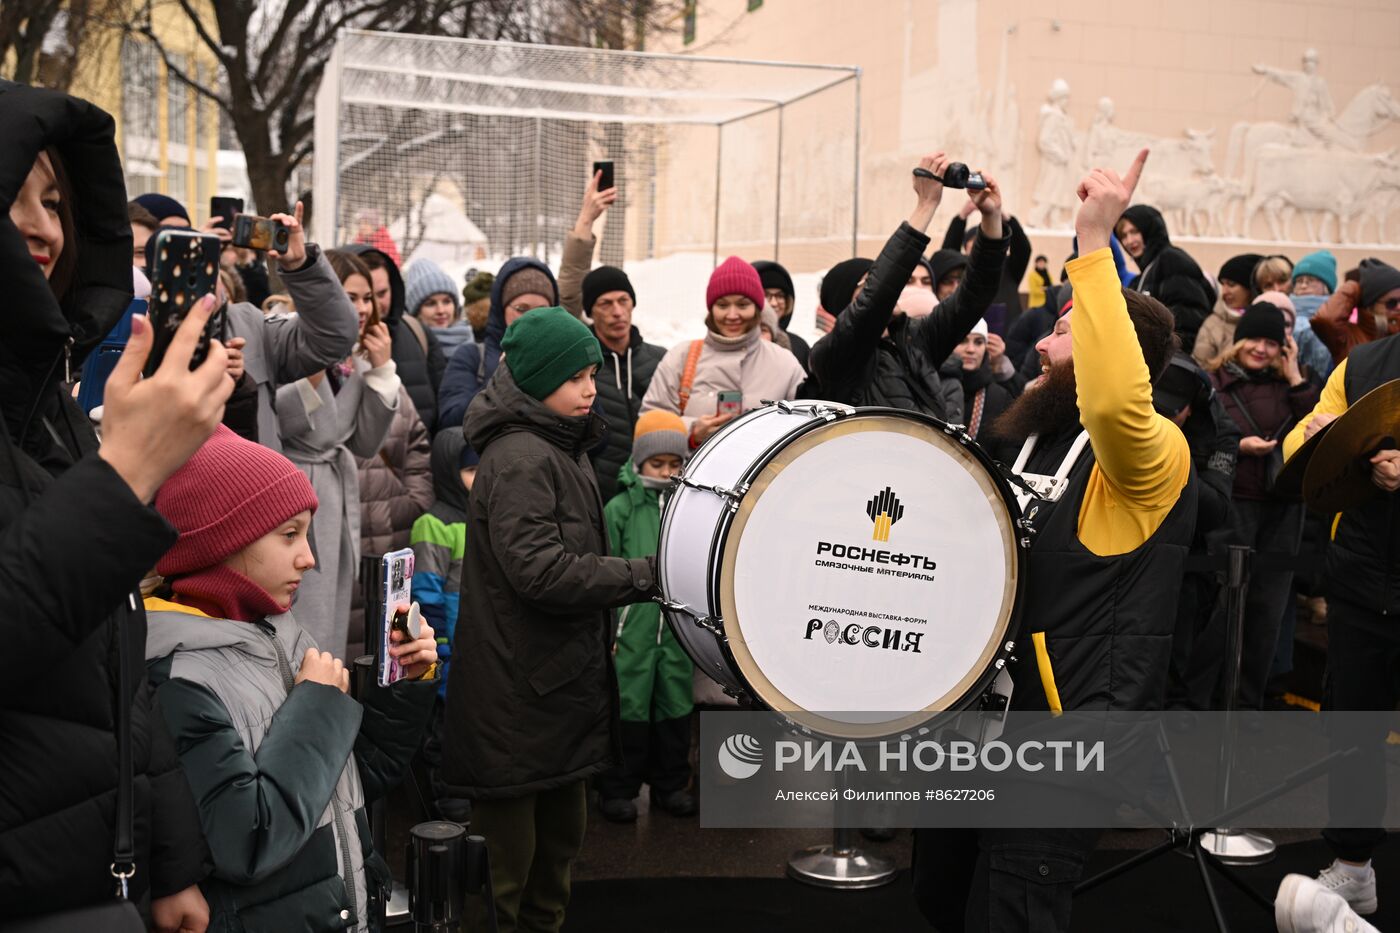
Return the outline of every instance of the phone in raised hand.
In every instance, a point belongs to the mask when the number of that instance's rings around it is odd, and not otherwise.
[[[148,377],[155,373],[184,318],[202,297],[216,292],[221,244],[218,237],[185,229],[163,228],[155,234],[149,315],[153,336],[153,344],[144,371]],[[194,370],[206,359],[212,338],[223,339],[225,327],[225,310],[221,308],[209,318],[189,363]]]

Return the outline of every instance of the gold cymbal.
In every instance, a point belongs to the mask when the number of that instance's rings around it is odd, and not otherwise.
[[[1350,406],[1347,412],[1331,424],[1320,442],[1306,466],[1303,483],[1303,496],[1310,509],[1325,514],[1332,514],[1356,507],[1382,494],[1372,481],[1370,458],[1379,450],[1400,447],[1400,378],[1379,386]]]
[[[1308,466],[1325,436],[1337,422],[1334,421],[1324,426],[1310,438],[1305,441],[1284,464],[1275,480],[1272,492],[1279,497],[1297,501],[1303,497],[1304,479]]]

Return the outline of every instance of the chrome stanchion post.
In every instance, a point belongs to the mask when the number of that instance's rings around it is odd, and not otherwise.
[[[1242,659],[1245,600],[1249,579],[1250,547],[1232,544],[1228,550],[1228,562],[1225,617],[1227,629],[1225,700],[1226,728],[1220,754],[1217,782],[1218,813],[1229,809],[1230,785],[1234,764],[1237,724],[1234,714]],[[1202,849],[1224,864],[1258,864],[1272,859],[1277,847],[1270,838],[1256,831],[1219,828],[1201,833],[1199,844]]]
[[[843,825],[846,821],[843,817],[845,792],[850,784],[843,768],[839,777],[837,800],[834,805],[835,824],[832,844],[805,848],[793,854],[788,861],[787,875],[795,880],[820,887],[853,890],[877,887],[893,881],[896,875],[896,866],[892,860],[863,852],[855,843],[855,831]]]

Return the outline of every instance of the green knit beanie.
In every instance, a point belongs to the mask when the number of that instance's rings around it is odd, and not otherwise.
[[[487,272],[477,272],[474,277],[467,282],[463,289],[463,296],[464,304],[471,304],[480,300],[489,298],[494,279],[493,273]]]
[[[602,366],[601,346],[590,330],[562,306],[530,310],[508,327],[500,343],[516,385],[532,398],[543,400],[572,376],[591,365]]]

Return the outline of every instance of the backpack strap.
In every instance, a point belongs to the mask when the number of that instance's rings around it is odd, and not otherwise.
[[[691,393],[696,374],[698,363],[705,342],[701,339],[691,342],[679,387],[679,414],[684,415]]]
[[[429,356],[429,348],[427,336],[422,324],[417,317],[411,314],[405,313],[401,319],[415,335],[417,341],[421,348],[425,358]]]

